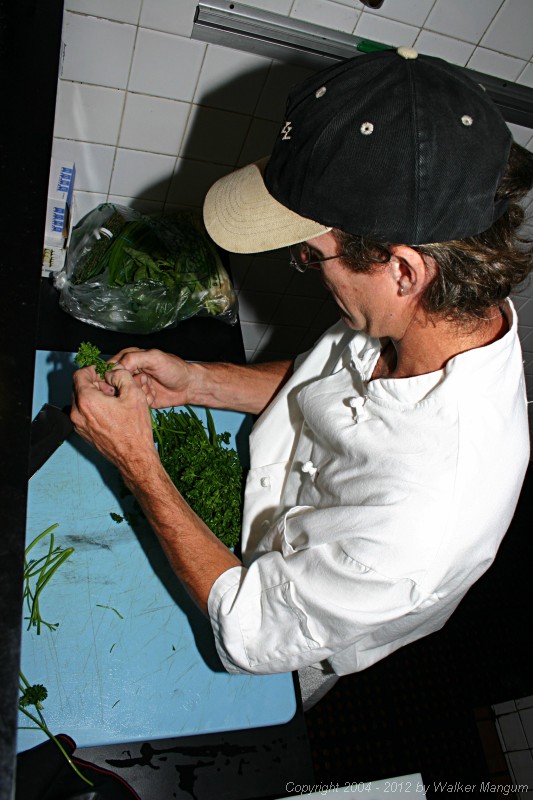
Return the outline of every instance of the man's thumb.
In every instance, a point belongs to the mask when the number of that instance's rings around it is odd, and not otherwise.
[[[117,394],[121,393],[128,389],[133,382],[133,378],[130,372],[120,364],[115,364],[112,369],[107,371],[105,374],[105,381],[114,388]]]

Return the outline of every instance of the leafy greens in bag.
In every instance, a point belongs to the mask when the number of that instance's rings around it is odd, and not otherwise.
[[[211,315],[232,325],[237,320],[237,300],[232,284],[215,247],[207,235],[198,214],[186,211],[156,216],[144,215],[130,208],[107,203],[99,206],[84,217],[72,232],[66,266],[55,279],[55,285],[60,290],[60,306],[73,316],[87,323],[112,330],[133,333],[149,333],[175,326],[178,322],[198,314]]]

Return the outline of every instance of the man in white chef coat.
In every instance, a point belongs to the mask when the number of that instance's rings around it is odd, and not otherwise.
[[[115,356],[116,366],[102,382],[91,367],[77,372],[72,418],[78,431],[116,465],[145,512],[177,576],[211,620],[220,658],[228,672],[267,673],[299,670],[305,709],[311,707],[340,676],[364,669],[400,647],[440,628],[476,579],[490,566],[513,515],[529,458],[527,410],[516,314],[508,295],[532,270],[532,251],[516,240],[522,213],[518,203],[533,184],[533,155],[514,144],[507,126],[483,88],[470,81],[461,69],[406,48],[353,58],[309,78],[289,96],[286,118],[270,157],[218,180],[206,197],[203,216],[210,236],[228,251],[250,253],[290,246],[290,264],[300,271],[315,267],[337,303],[341,318],[308,353],[291,362],[246,365],[189,363],[160,351],[127,349]],[[242,561],[222,544],[184,501],[161,466],[152,437],[150,410],[188,403],[258,414],[250,442],[251,467],[247,481],[242,534]]]

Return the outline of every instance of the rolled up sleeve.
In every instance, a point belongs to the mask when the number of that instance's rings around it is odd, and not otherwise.
[[[314,652],[320,649],[320,643],[312,637],[308,624],[308,613],[297,598],[293,581],[265,573],[266,560],[272,568],[272,572],[277,573],[278,562],[284,558],[278,553],[273,553],[262,557],[248,569],[236,567],[222,574],[214,584],[209,597],[208,610],[214,633],[218,653],[226,671],[236,673],[266,674],[290,671],[304,665],[315,663],[321,657]]]
[[[226,670],[235,673],[265,674],[291,671],[320,662],[357,640],[361,640],[378,630],[382,625],[406,614],[417,607],[421,600],[417,587],[409,580],[392,578],[382,575],[353,559],[338,541],[298,551],[289,546],[260,555],[248,568],[235,567],[222,574],[211,588],[208,609],[220,658]]]

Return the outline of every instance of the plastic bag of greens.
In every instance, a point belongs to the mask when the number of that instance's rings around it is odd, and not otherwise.
[[[210,315],[231,324],[237,320],[237,300],[232,284],[214,245],[207,236],[199,215],[186,211],[154,216],[144,215],[130,208],[106,203],[89,212],[72,231],[66,265],[53,281],[60,294],[60,306],[74,317],[92,325],[116,331],[147,334],[174,326],[179,322],[195,315]]]

